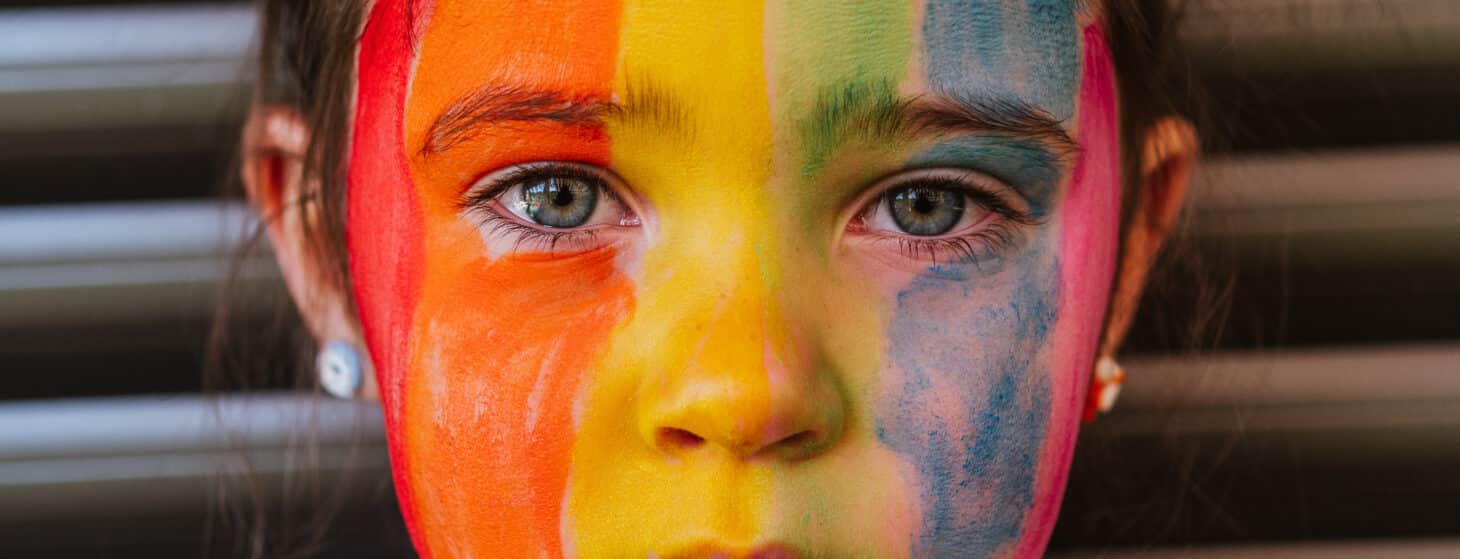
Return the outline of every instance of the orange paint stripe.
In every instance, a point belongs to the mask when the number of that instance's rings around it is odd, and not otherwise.
[[[479,176],[514,163],[556,159],[605,164],[610,160],[609,137],[600,129],[567,129],[552,123],[515,123],[507,128],[485,128],[445,152],[419,156],[437,117],[459,99],[485,85],[556,91],[568,97],[609,99],[616,63],[619,2],[553,1],[494,3],[442,0],[436,5],[422,44],[405,125],[412,172],[424,206],[426,255],[423,296],[414,318],[403,437],[417,499],[414,509],[427,547],[436,557],[558,557],[561,549],[560,523],[574,437],[573,403],[598,351],[633,305],[632,284],[616,269],[613,249],[562,259],[506,257],[489,262],[477,226],[461,216],[457,204],[463,191]]]

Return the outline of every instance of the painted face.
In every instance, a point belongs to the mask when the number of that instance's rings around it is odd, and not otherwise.
[[[401,505],[418,547],[426,557],[1021,557],[1041,554],[1055,519],[1113,272],[1119,207],[1115,89],[1097,12],[1074,0],[770,2],[377,0],[363,33],[348,204],[349,245],[359,311],[381,384]]]

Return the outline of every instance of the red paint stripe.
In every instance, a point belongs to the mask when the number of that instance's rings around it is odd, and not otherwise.
[[[422,212],[409,170],[404,141],[405,104],[412,62],[412,17],[423,17],[422,3],[411,0],[378,0],[365,24],[359,47],[357,74],[358,85],[347,193],[347,241],[354,294],[365,340],[374,363],[382,397],[395,485],[406,526],[418,543],[413,499],[399,423],[403,415],[403,383],[409,354],[406,345],[420,291],[422,272]]]

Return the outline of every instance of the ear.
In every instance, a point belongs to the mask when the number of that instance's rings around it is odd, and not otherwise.
[[[1131,325],[1153,264],[1183,209],[1191,174],[1200,148],[1193,126],[1187,120],[1177,117],[1167,117],[1158,121],[1149,129],[1143,142],[1139,191],[1134,197],[1128,226],[1123,238],[1122,255],[1110,304],[1110,310],[1099,356],[1114,356],[1120,348]]]
[[[241,176],[248,196],[259,216],[292,299],[311,334],[319,345],[336,340],[347,342],[364,354],[365,350],[359,326],[349,308],[349,297],[327,272],[317,257],[316,246],[307,232],[317,231],[324,205],[315,198],[319,190],[314,179],[304,176],[304,164],[310,139],[310,131],[302,115],[293,108],[282,106],[256,107],[250,114],[244,133]],[[361,397],[376,398],[378,392],[368,359],[363,359]]]

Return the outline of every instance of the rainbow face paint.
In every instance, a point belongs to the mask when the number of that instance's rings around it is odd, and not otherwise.
[[[707,557],[712,556],[1021,557],[1041,554],[1057,510],[1114,266],[1119,201],[1114,76],[1095,13],[1078,13],[1074,1],[768,2],[377,0],[362,36],[348,210],[351,268],[362,324],[379,373],[402,512],[424,557]]]

